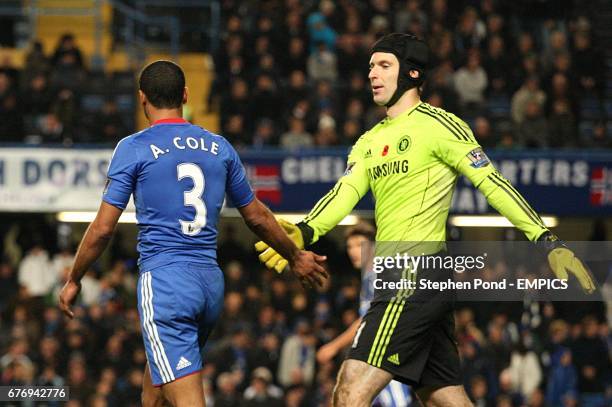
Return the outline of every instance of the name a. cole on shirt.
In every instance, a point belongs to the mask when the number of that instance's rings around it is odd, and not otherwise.
[[[191,149],[192,150],[199,150],[211,153],[211,154],[218,155],[218,151],[219,145],[215,142],[211,142],[208,147],[204,138],[188,137],[184,140],[179,136],[173,138],[172,143],[175,148],[179,150]],[[150,144],[150,148],[155,160],[160,156],[170,152],[170,149],[163,149],[159,147],[154,144]]]

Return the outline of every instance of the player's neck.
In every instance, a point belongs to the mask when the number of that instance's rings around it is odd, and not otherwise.
[[[171,119],[183,119],[183,108],[177,109],[149,109],[147,118],[151,126],[156,122],[160,120]]]
[[[415,106],[421,101],[420,96],[417,89],[414,88],[407,91],[400,97],[396,103],[387,109],[387,115],[391,120],[398,116],[411,109]]]

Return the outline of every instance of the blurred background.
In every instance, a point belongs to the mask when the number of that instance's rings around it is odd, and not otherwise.
[[[564,240],[609,240],[612,217],[612,2],[601,0],[435,0],[269,1],[1,0],[0,9],[0,385],[70,385],[71,406],[138,406],[145,360],[135,301],[137,275],[133,207],[129,207],[106,254],[83,279],[83,291],[76,319],[66,322],[55,306],[58,290],[63,285],[79,240],[99,204],[107,165],[116,142],[147,125],[136,99],[136,77],[144,64],[162,58],[175,60],[184,68],[191,96],[185,110],[186,118],[229,139],[239,150],[257,195],[275,211],[295,220],[309,210],[343,172],[348,150],[361,134],[385,116],[385,110],[372,104],[367,75],[370,45],[383,34],[394,31],[412,32],[426,39],[435,55],[422,98],[463,118],[498,167]],[[361,275],[348,262],[342,233],[360,218],[372,219],[373,199],[368,195],[354,213],[313,248],[329,258],[330,283],[322,290],[305,292],[290,274],[277,275],[261,268],[251,247],[256,239],[228,205],[219,224],[219,260],[226,277],[225,311],[206,348],[205,395],[209,406],[327,406],[343,353],[325,365],[316,363],[316,350],[348,327],[357,317]],[[547,303],[532,300],[521,303],[458,304],[457,331],[467,392],[478,406],[602,406],[611,404],[610,343],[611,302]],[[525,238],[500,220],[479,193],[462,179],[455,194],[448,230],[451,240],[512,240]],[[603,268],[597,277],[604,282],[611,271]]]

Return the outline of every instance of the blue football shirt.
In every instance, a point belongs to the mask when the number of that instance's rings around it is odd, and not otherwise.
[[[236,207],[241,207],[250,203],[254,197],[238,154],[226,139],[181,119],[166,119],[155,122],[151,127],[123,139],[117,144],[108,169],[107,182],[103,195],[103,201],[124,210],[133,193],[139,230],[138,238],[139,266],[145,271],[161,265],[182,261],[205,263],[216,263],[217,223],[226,193]]]

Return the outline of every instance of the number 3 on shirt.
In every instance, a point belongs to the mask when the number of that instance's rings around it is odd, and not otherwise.
[[[207,210],[202,197],[205,185],[205,181],[203,173],[200,167],[193,163],[182,163],[177,166],[177,176],[179,181],[187,177],[191,178],[194,184],[193,189],[184,192],[184,205],[194,207],[195,211],[195,217],[193,221],[187,221],[179,219],[181,225],[182,231],[185,235],[193,236],[198,234],[206,225],[206,220]]]

